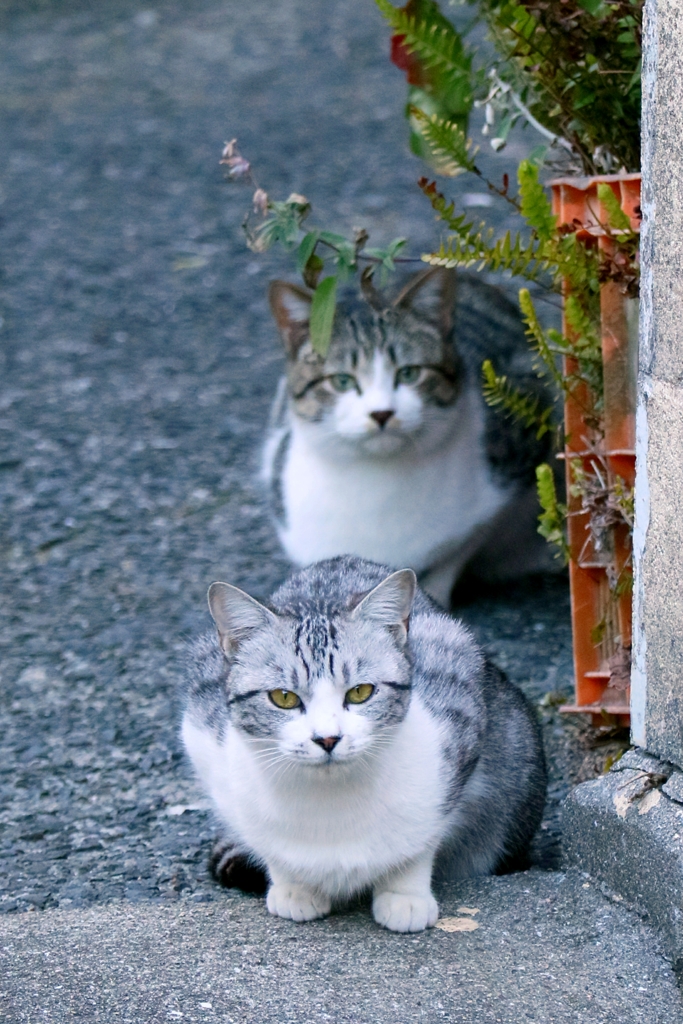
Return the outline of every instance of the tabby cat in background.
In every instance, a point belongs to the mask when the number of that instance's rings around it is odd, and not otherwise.
[[[539,394],[542,386],[531,366],[529,348],[519,314],[501,290],[471,275],[429,269],[412,279],[391,304],[367,283],[361,296],[349,296],[338,304],[329,351],[324,359],[312,349],[308,331],[311,296],[301,288],[278,280],[270,285],[270,303],[284,343],[288,364],[274,406],[262,464],[279,537],[288,557],[299,566],[346,552],[395,566],[411,565],[428,594],[447,607],[452,588],[464,569],[489,582],[553,568],[548,546],[537,533],[536,465],[548,458],[551,434],[539,441],[533,432],[486,405],[482,395],[482,361],[490,358],[496,371],[531,395]]]
[[[185,747],[222,823],[223,833],[213,856],[213,874],[226,885],[267,893],[267,910],[281,917],[305,922],[329,914],[333,904],[370,890],[373,916],[380,925],[399,932],[420,931],[435,924],[439,911],[431,889],[432,877],[460,878],[523,866],[545,802],[546,773],[537,720],[523,694],[486,660],[469,632],[417,590],[415,574],[409,569],[396,571],[356,558],[344,557],[313,565],[288,579],[264,606],[228,583],[213,583],[208,600],[217,631],[197,641],[192,651],[182,731]]]

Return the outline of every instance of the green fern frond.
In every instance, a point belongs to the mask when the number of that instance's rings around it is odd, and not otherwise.
[[[536,438],[540,439],[552,429],[552,406],[543,408],[538,397],[533,398],[511,385],[505,375],[497,376],[490,360],[485,360],[481,367],[484,377],[483,392],[484,398],[489,406],[501,408],[508,416],[518,419],[528,428],[536,428]]]
[[[519,293],[519,303],[526,329],[526,333],[539,360],[537,368],[548,375],[562,391],[567,392],[568,388],[567,381],[556,365],[555,354],[550,346],[548,338],[541,325],[528,289],[522,288]]]
[[[507,271],[516,276],[521,276],[530,281],[536,281],[551,269],[549,255],[535,238],[525,242],[519,232],[513,237],[509,232],[492,244],[494,228],[487,228],[482,221],[476,230],[472,221],[468,221],[465,213],[456,214],[454,201],[449,203],[433,182],[429,182],[427,178],[421,178],[419,185],[439,217],[455,234],[435,252],[421,255],[422,260],[429,264],[447,267],[479,265],[479,269],[486,267],[494,272]]]
[[[547,242],[553,237],[558,217],[552,212],[552,207],[545,190],[538,180],[538,167],[528,160],[523,160],[518,167],[518,182],[520,190],[521,212],[542,243]]]
[[[566,506],[558,502],[553,473],[551,468],[546,462],[536,467],[537,492],[542,511],[538,518],[538,531],[545,539],[559,548],[559,556],[563,558],[564,565],[568,562],[570,554],[564,531],[567,512]]]
[[[429,182],[428,178],[424,177],[419,179],[418,184],[424,194],[437,214],[439,219],[448,225],[450,230],[462,237],[467,237],[473,234],[474,224],[467,221],[467,214],[456,214],[454,201],[448,202],[443,194],[437,190],[436,182]],[[480,233],[485,228],[485,224],[482,220],[479,224]],[[489,236],[493,236],[493,229],[489,229]]]
[[[426,66],[440,68],[453,77],[462,78],[469,77],[471,60],[456,29],[440,14],[437,3],[430,4],[421,18],[408,14],[404,8],[397,8],[387,0],[376,0],[377,6],[396,34],[403,36],[403,45],[411,52],[417,53]]]
[[[508,271],[514,276],[520,276],[530,281],[537,281],[543,274],[547,268],[547,263],[543,256],[542,251],[535,245],[534,241],[525,242],[518,232],[514,237],[514,241],[509,231],[493,245],[487,265],[494,271]]]
[[[591,318],[575,294],[570,293],[566,296],[564,305],[565,319],[572,332],[578,336],[587,336],[594,333],[594,324]]]
[[[479,263],[483,266],[486,262],[486,252],[477,249],[458,237],[449,238],[447,245],[442,244],[436,252],[423,254],[421,258],[423,262],[433,266],[439,266],[449,269],[457,267],[469,268]]]
[[[603,393],[603,367],[602,346],[599,327],[599,304],[594,313],[588,309],[577,293],[570,293],[565,298],[565,319],[570,332],[570,337],[562,339],[568,354],[578,361],[578,376],[586,382],[594,394],[599,406]]]
[[[449,268],[458,266],[469,267],[478,264],[479,271],[485,267],[494,272],[509,271],[512,275],[522,277],[531,282],[539,280],[548,268],[547,261],[540,258],[538,248],[534,242],[525,242],[519,233],[513,239],[509,231],[493,245],[490,244],[490,232],[485,236],[482,231],[466,234],[464,224],[462,233],[448,239],[436,252],[421,255],[422,260],[430,264]]]
[[[472,142],[455,122],[441,118],[435,114],[430,116],[415,106],[411,106],[409,112],[419,131],[431,151],[435,168],[439,173],[448,176],[455,176],[466,171],[475,172],[475,166],[473,158],[478,149],[472,149]]]
[[[574,337],[571,343],[574,353],[583,359],[602,364],[602,354],[601,341],[599,333],[599,322],[588,312],[575,294],[570,294],[565,297],[564,313],[567,324]]]
[[[565,279],[569,286],[569,290],[587,296],[592,295],[599,307],[600,272],[599,249],[585,246],[573,232],[555,239],[548,243],[556,282],[559,286],[560,280]]]
[[[598,197],[607,215],[608,226],[615,231],[631,231],[631,223],[629,217],[624,213],[616,196],[608,184],[603,182],[598,184],[597,189]]]

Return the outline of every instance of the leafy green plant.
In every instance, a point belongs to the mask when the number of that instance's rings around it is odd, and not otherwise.
[[[444,28],[444,17],[432,0],[395,7],[386,0],[375,0],[394,32],[393,42],[410,54],[409,80],[438,64],[461,83],[468,73],[472,102],[486,105],[486,134],[495,129],[494,148],[500,150],[514,121],[524,120],[579,168],[589,173],[621,166],[628,170],[638,169],[640,146],[640,50],[643,0],[467,0],[487,26],[499,54],[485,69],[475,67],[473,56],[452,25]],[[607,229],[616,241],[617,256],[605,255],[578,237],[582,224],[556,229],[555,218],[538,174],[540,161],[549,157],[548,147],[518,166],[519,196],[511,196],[506,179],[501,189],[487,181],[488,188],[508,201],[520,212],[524,224],[519,233],[494,240],[491,229],[468,222],[425,177],[419,183],[437,213],[453,233],[435,252],[423,256],[426,262],[446,266],[462,266],[506,272],[559,290],[563,282],[569,295],[566,312],[572,340],[549,334],[548,343],[557,354],[577,356],[580,374],[599,396],[599,287],[605,279],[619,280],[631,294],[637,293],[637,236],[607,184],[598,193],[607,215]],[[486,181],[476,164],[476,150],[462,121],[415,108],[408,111],[430,151],[435,171],[451,175],[469,172]],[[437,104],[440,99],[437,80],[429,85]],[[487,95],[480,97],[483,82],[488,84]]]
[[[564,287],[570,289],[564,312],[572,337],[542,327],[529,290],[523,287],[519,294],[520,307],[539,372],[562,394],[583,395],[582,384],[586,384],[594,399],[593,406],[584,409],[585,417],[598,426],[602,397],[602,367],[599,296],[602,254],[596,247],[587,247],[578,240],[577,232],[558,228],[549,200],[538,180],[538,167],[530,161],[521,161],[518,172],[519,194],[515,201],[526,222],[526,231],[494,239],[492,230],[480,225],[476,228],[449,203],[433,182],[422,178],[421,187],[440,219],[454,232],[437,250],[422,257],[427,263],[448,267],[475,267],[495,271],[506,271],[529,282],[559,291]],[[570,357],[576,364],[575,372],[564,372],[557,362],[562,357]],[[631,235],[629,223],[628,242],[630,246]]]
[[[274,200],[257,183],[249,162],[240,152],[234,139],[225,144],[220,162],[229,168],[228,174],[232,179],[245,180],[255,189],[252,201],[253,211],[248,212],[242,223],[248,245],[255,253],[262,253],[278,243],[288,251],[296,250],[296,264],[305,284],[313,291],[309,329],[311,342],[315,351],[324,356],[329,348],[336,305],[337,285],[359,270],[362,263],[371,274],[377,269],[381,283],[394,270],[397,262],[419,263],[421,259],[401,256],[407,240],[396,238],[383,248],[366,246],[369,236],[365,229],[356,227],[351,238],[322,228],[304,229],[304,223],[311,213],[311,205],[305,196],[293,192],[285,201]],[[252,221],[253,213],[261,219],[254,225]],[[332,267],[333,273],[322,276]]]
[[[449,20],[442,14],[434,0],[410,0],[404,8],[396,8],[387,0],[375,0],[394,31],[391,44],[391,59],[400,68],[405,71],[408,83],[408,98],[406,112],[411,122],[411,148],[418,156],[435,157],[415,120],[418,112],[427,117],[436,116],[465,131],[475,99],[474,91],[478,84],[481,89],[484,81],[482,72],[473,72],[473,51],[465,45],[460,35]]]
[[[312,205],[296,192],[283,201],[272,200],[255,182],[249,165],[231,141],[222,154],[231,178],[246,178],[254,187],[254,211],[261,218],[254,227],[250,213],[244,223],[248,244],[259,253],[276,244],[296,253],[297,269],[312,292],[311,341],[316,351],[325,355],[330,342],[338,283],[359,272],[366,286],[375,272],[383,284],[398,263],[424,262],[432,265],[504,272],[525,282],[519,293],[520,308],[539,376],[549,383],[551,400],[545,406],[536,395],[523,395],[487,360],[482,368],[485,400],[542,434],[552,428],[552,404],[558,395],[570,396],[581,405],[584,421],[596,439],[601,435],[603,393],[600,330],[600,286],[606,281],[616,282],[627,295],[638,295],[638,236],[608,185],[600,186],[601,226],[612,244],[600,248],[583,224],[559,225],[539,176],[543,165],[560,165],[565,173],[590,173],[639,168],[640,49],[643,0],[461,0],[475,9],[474,23],[484,21],[497,52],[484,61],[433,0],[411,0],[401,9],[387,0],[374,0],[391,28],[391,60],[406,73],[411,146],[443,177],[472,174],[495,196],[508,204],[520,215],[520,229],[498,237],[485,223],[475,223],[426,176],[417,183],[449,233],[436,250],[417,257],[405,255],[406,241],[399,237],[384,248],[369,248],[367,231],[357,228],[349,236],[308,225]],[[496,152],[504,147],[511,127],[519,121],[537,132],[543,142],[518,168],[516,193],[505,174],[500,185],[488,180],[477,163],[477,148],[468,134],[469,116],[476,105],[485,109],[484,135]],[[539,532],[566,550],[563,529],[566,508],[556,497],[551,469],[541,466],[537,474],[541,510]],[[531,297],[531,288],[564,293],[566,333],[543,327]],[[630,496],[611,496],[611,514],[627,507]],[[583,487],[587,502],[598,484],[575,477],[575,487]]]
[[[408,104],[457,125],[466,134],[467,116],[475,104],[486,108],[485,132],[495,150],[503,149],[512,126],[519,121],[529,124],[543,137],[545,146],[572,158],[574,168],[588,174],[640,167],[640,64],[643,0],[464,0],[477,10],[475,21],[485,21],[497,55],[478,67],[473,51],[432,0],[411,0],[401,9],[384,0],[375,1],[392,29],[392,60],[407,74],[409,86]],[[418,84],[430,102],[421,103],[413,91]],[[455,93],[459,102],[451,107],[449,100]],[[425,150],[413,141],[413,148],[422,154]]]
[[[524,394],[510,383],[505,375],[500,376],[496,374],[491,361],[487,359],[482,365],[482,370],[484,379],[483,392],[485,399],[490,406],[500,408],[508,415],[521,421],[528,428],[535,427],[537,440],[553,429],[552,415],[553,409],[552,405],[543,407],[539,397],[531,397]]]
[[[564,147],[577,158],[584,173],[594,174],[622,169],[637,171],[640,165],[641,44],[643,0],[471,0],[482,14],[501,59],[492,69],[491,86],[486,102],[496,108],[497,138],[505,139],[510,128],[519,119],[530,121],[528,113],[551,141],[564,140]]]
[[[336,305],[337,284],[346,280],[364,264],[372,272],[377,271],[381,282],[395,269],[396,262],[404,262],[400,254],[405,247],[406,239],[396,238],[383,248],[364,246],[369,236],[364,229],[356,229],[352,238],[328,230],[314,229],[304,233],[303,222],[310,212],[310,205],[303,196],[294,195],[284,202],[271,201],[267,196],[264,202],[264,219],[251,234],[250,243],[255,252],[263,252],[279,241],[287,249],[296,249],[297,267],[306,285],[313,290],[309,329],[312,347],[321,355],[326,355],[330,342]],[[335,270],[332,274],[322,276],[331,267]],[[421,262],[417,259],[407,258],[406,262]]]
[[[436,251],[422,255],[432,265],[504,271],[536,287],[564,292],[565,332],[543,329],[527,286],[519,290],[519,301],[537,371],[556,391],[580,405],[591,445],[603,437],[603,389],[599,287],[606,281],[616,281],[625,295],[638,295],[638,236],[608,183],[598,186],[601,215],[594,218],[611,242],[602,248],[584,224],[559,225],[539,177],[539,166],[550,159],[567,174],[638,170],[640,149],[640,39],[643,0],[470,0],[486,22],[499,54],[485,72],[487,91],[481,96],[482,76],[465,49],[450,41],[450,52],[463,75],[469,69],[473,103],[485,107],[484,132],[496,152],[504,147],[511,127],[519,120],[536,129],[545,143],[518,167],[518,194],[511,195],[506,177],[501,188],[486,180],[476,163],[477,151],[463,123],[437,110],[408,109],[412,129],[421,132],[434,171],[442,175],[474,174],[520,213],[520,230],[498,237],[483,223],[475,225],[425,177],[418,184],[450,234]],[[580,460],[572,469],[572,495],[588,515],[594,548],[609,542],[610,531],[620,523],[632,527],[632,495],[619,477],[610,483],[594,459],[589,470]],[[486,360],[483,366],[485,400],[540,432],[550,428],[552,407],[542,408],[537,397],[521,394]],[[375,0],[405,48],[410,48],[412,73],[432,57],[427,42],[432,39],[431,7],[389,9],[388,0]],[[570,555],[564,530],[568,507],[558,500],[553,472],[546,463],[536,470],[540,506],[539,533],[558,546],[565,560]],[[628,565],[608,576],[615,601],[633,581]]]
[[[564,527],[568,508],[558,500],[553,472],[551,468],[546,462],[536,468],[537,491],[542,511],[539,517],[539,532],[544,538],[558,547],[560,555],[566,563],[569,559],[569,549],[565,536]]]

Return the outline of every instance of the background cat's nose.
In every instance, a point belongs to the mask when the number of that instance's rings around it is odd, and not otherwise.
[[[370,417],[376,421],[381,428],[383,428],[387,422],[394,414],[394,410],[382,410],[378,411],[374,411],[370,413]]]
[[[326,737],[313,737],[313,741],[324,749],[327,753],[331,753],[340,740],[342,736],[330,736]]]

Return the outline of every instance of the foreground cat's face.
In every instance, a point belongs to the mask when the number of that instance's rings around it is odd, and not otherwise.
[[[321,620],[302,624],[286,623],[279,639],[272,635],[245,649],[250,663],[236,665],[233,680],[236,700],[231,709],[231,720],[235,726],[252,737],[270,740],[266,748],[298,763],[319,766],[351,760],[372,747],[382,733],[403,719],[409,698],[407,662],[389,638],[368,635],[370,631],[344,628],[340,623],[334,648],[320,646],[325,634],[329,635],[329,622]],[[363,656],[358,655],[359,648],[368,652]]]
[[[406,648],[406,626],[415,590],[415,576],[409,569],[394,573],[347,614],[331,619],[324,614],[300,618],[276,615],[240,591],[225,584],[214,584],[210,591],[210,605],[224,651],[232,658],[228,698],[231,724],[263,748],[259,759],[264,769],[280,770],[285,762],[321,767],[352,761],[379,744],[405,716],[410,699],[411,664]]]
[[[338,307],[329,353],[324,359],[314,352],[308,339],[309,297],[301,290],[277,281],[271,288],[271,303],[287,349],[290,406],[320,447],[358,450],[369,455],[390,455],[416,445],[437,442],[451,431],[453,407],[460,389],[459,368],[453,345],[435,320],[406,307],[376,310],[362,301]]]

